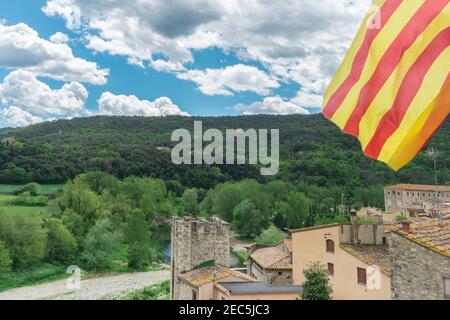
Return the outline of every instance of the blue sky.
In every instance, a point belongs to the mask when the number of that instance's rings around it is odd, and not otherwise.
[[[169,114],[202,115],[210,116],[266,113],[277,114],[319,112],[323,91],[351,41],[354,33],[368,6],[368,0],[355,4],[351,1],[327,0],[320,2],[309,0],[298,0],[290,3],[262,0],[256,3],[233,0],[226,4],[216,0],[173,1],[69,0],[17,0],[0,3],[0,126],[21,126],[52,119],[103,114],[162,116]]]

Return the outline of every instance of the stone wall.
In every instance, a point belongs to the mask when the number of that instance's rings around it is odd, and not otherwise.
[[[266,270],[266,275],[267,283],[271,285],[291,285],[293,284],[292,275],[292,270],[278,269],[280,270]]]
[[[267,282],[266,281],[266,277],[265,277],[263,268],[257,264],[254,260],[249,257],[247,263],[247,274],[256,279],[259,281]]]
[[[395,233],[392,233],[390,239],[390,248],[391,280],[392,298],[402,300],[418,299],[423,300],[444,300],[444,277],[450,278],[450,258],[435,252],[430,249],[418,244]]]
[[[266,283],[270,285],[293,285],[292,274],[292,269],[289,270],[285,269],[264,269],[258,265],[255,261],[250,258],[249,257],[247,265],[247,274],[251,276],[257,280],[257,281],[261,281]]]
[[[219,264],[229,266],[230,255],[229,232],[229,224],[214,218],[209,221],[190,218],[175,218],[172,220],[171,241],[171,255],[172,283],[171,287],[172,291],[172,299],[177,300],[189,299],[191,294],[187,295],[188,290],[183,290],[178,279],[178,275],[184,272],[189,271],[201,263],[212,260]]]

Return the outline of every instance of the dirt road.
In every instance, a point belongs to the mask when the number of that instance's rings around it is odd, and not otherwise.
[[[160,283],[170,278],[170,271],[165,270],[161,271],[156,271],[133,273],[127,273],[116,275],[104,276],[96,278],[92,278],[81,281],[80,289],[68,289],[67,284],[67,280],[62,280],[50,282],[34,286],[23,287],[0,292],[0,300],[40,300],[44,299],[67,300],[91,300],[114,299],[118,298],[128,293],[156,284]]]

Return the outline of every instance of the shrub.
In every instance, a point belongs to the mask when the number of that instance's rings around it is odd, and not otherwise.
[[[11,271],[12,264],[12,260],[4,242],[2,241],[0,241],[0,273],[7,272]]]
[[[41,193],[42,189],[42,187],[37,183],[33,183],[35,182],[26,184],[25,185],[14,192],[16,194],[28,193],[32,196],[36,196]]]
[[[407,218],[406,214],[402,212],[401,214],[395,217],[395,219],[396,223],[400,223],[406,220],[407,220]]]
[[[302,300],[331,300],[332,289],[329,283],[328,275],[327,271],[323,265],[319,262],[311,263],[306,269],[302,270],[305,277],[305,281],[303,284]]]
[[[48,244],[49,256],[54,260],[60,262],[70,262],[74,260],[78,247],[77,242],[73,235],[70,232],[62,223],[59,219],[53,218],[48,223]]]
[[[120,246],[121,241],[121,236],[118,232],[111,230],[111,222],[106,219],[96,223],[88,233],[84,242],[84,250],[82,254],[82,258],[87,268],[94,269],[106,269],[111,267],[114,253]]]

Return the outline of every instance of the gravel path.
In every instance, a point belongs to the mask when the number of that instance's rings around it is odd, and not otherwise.
[[[40,300],[44,299],[67,300],[93,300],[116,299],[126,294],[170,279],[170,270],[164,270],[162,271],[156,271],[133,273],[126,273],[118,275],[105,276],[101,277],[82,280],[80,289],[74,290],[67,289],[66,280],[54,281],[39,285],[19,288],[8,290],[0,293],[0,300]]]

